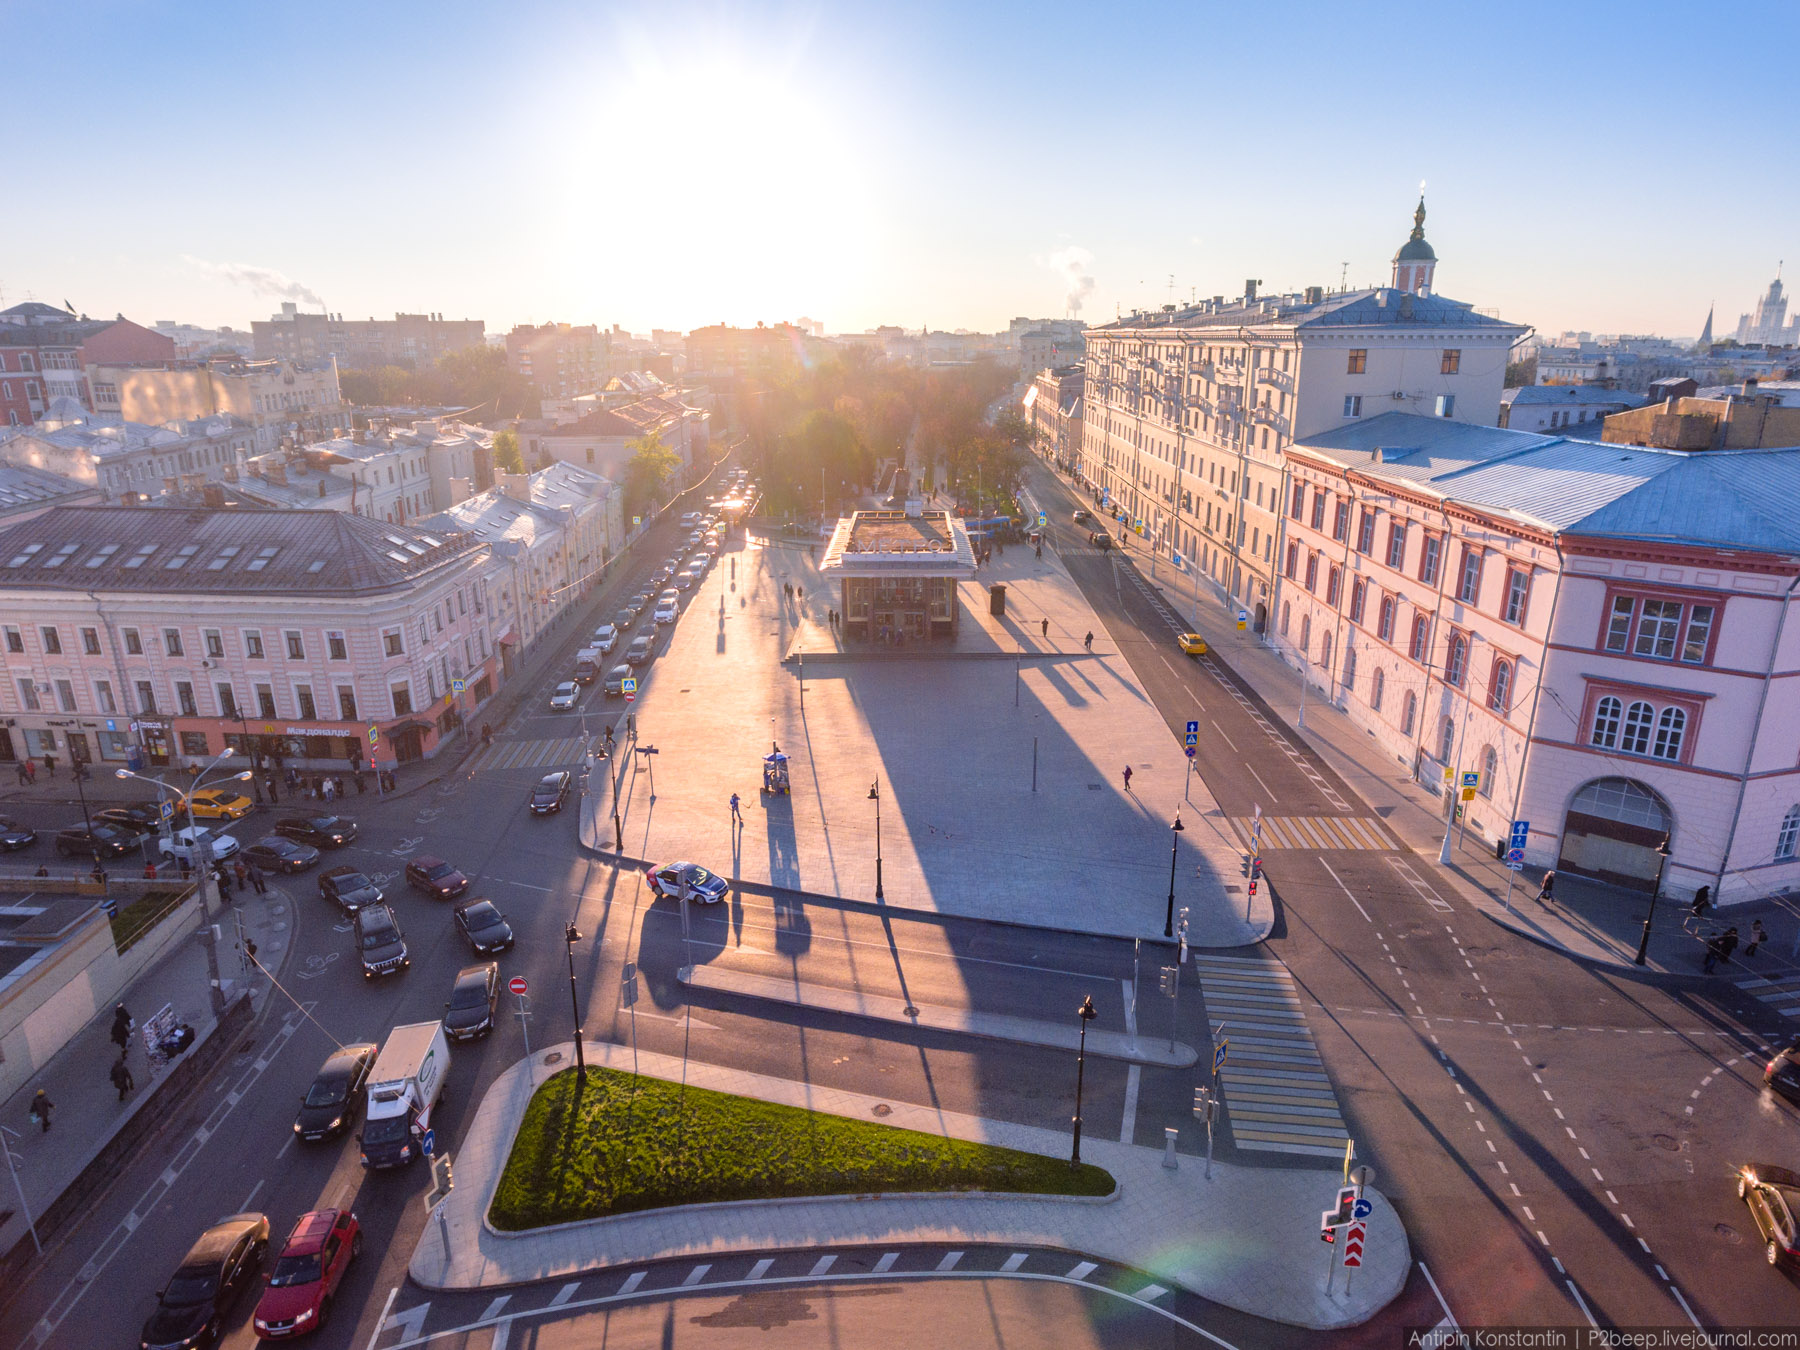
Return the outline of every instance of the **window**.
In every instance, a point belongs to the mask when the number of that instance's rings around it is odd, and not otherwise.
[[[139,630],[135,628],[123,628],[122,633],[127,654],[132,655],[143,655],[143,650]]]
[[[383,630],[383,639],[385,654],[391,657],[404,655],[403,638],[403,629],[397,627]]]
[[[1495,659],[1490,680],[1488,704],[1490,708],[1504,715],[1509,711],[1513,669],[1511,663],[1503,659]]]
[[[1359,578],[1353,583],[1350,606],[1350,616],[1353,622],[1360,623],[1364,620],[1367,591],[1367,584],[1365,579]]]
[[[1441,394],[1436,397],[1435,404],[1435,415],[1441,418],[1449,418],[1453,416],[1455,404],[1455,396],[1450,394]]]
[[[1455,725],[1453,717],[1446,715],[1442,721],[1440,729],[1440,738],[1438,759],[1446,765],[1452,762],[1455,749]]]
[[[1315,486],[1313,494],[1311,522],[1311,527],[1317,531],[1323,531],[1326,506],[1326,491],[1321,487]]]
[[[1453,634],[1448,645],[1445,667],[1445,678],[1451,685],[1462,687],[1466,672],[1468,647],[1467,640],[1460,634]]]
[[[1663,709],[1658,719],[1653,751],[1655,757],[1670,761],[1679,759],[1687,715],[1683,709],[1671,706]]]
[[[198,710],[192,683],[184,681],[177,681],[175,685],[177,704],[181,715],[188,717],[198,717]]]
[[[1461,572],[1458,589],[1458,599],[1465,603],[1471,605],[1478,604],[1483,556],[1480,549],[1469,545],[1463,545]]]
[[[1391,596],[1383,596],[1379,609],[1378,634],[1384,641],[1392,642],[1394,635],[1397,610],[1396,600]]]
[[[236,703],[233,687],[228,683],[218,683],[216,687],[221,716],[229,718],[235,718],[239,716],[239,710]]]
[[[206,733],[201,731],[182,731],[179,736],[182,754],[195,757],[207,757],[211,752]]]
[[[1384,671],[1381,667],[1377,667],[1372,676],[1370,699],[1371,711],[1380,712],[1382,707],[1385,680]]]
[[[180,631],[174,628],[165,628],[163,632],[166,655],[173,657],[181,657],[183,653],[182,641]]]
[[[1289,580],[1296,579],[1298,570],[1298,543],[1290,542],[1287,549],[1285,574]]]
[[[1388,567],[1398,570],[1403,566],[1406,540],[1406,528],[1403,523],[1391,520],[1386,553],[1386,563]]]
[[[43,645],[43,649],[46,654],[58,655],[62,653],[59,631],[53,626],[44,626],[40,629]]]
[[[1334,518],[1332,536],[1334,540],[1341,541],[1346,539],[1349,527],[1350,507],[1348,500],[1342,500],[1337,503]]]
[[[1419,576],[1419,580],[1426,585],[1436,585],[1438,581],[1441,556],[1442,536],[1426,533],[1422,549]]]
[[[347,648],[344,634],[340,632],[327,632],[326,636],[328,649],[328,657],[332,660],[347,660]]]
[[[207,570],[222,571],[228,564],[241,550],[238,546],[227,546],[220,549],[219,553],[207,563]]]
[[[1529,588],[1529,573],[1512,567],[1508,572],[1504,617],[1506,622],[1517,625],[1523,625],[1525,618]]]
[[[141,546],[123,563],[124,569],[131,570],[141,568],[155,551],[158,545],[151,544]]]
[[[1375,511],[1366,507],[1361,509],[1357,545],[1357,551],[1365,555],[1372,554],[1375,542],[1377,519]]]
[[[272,688],[269,684],[260,683],[255,686],[255,691],[260,715],[266,719],[273,719],[277,717],[277,713]]]
[[[23,653],[24,649],[21,630],[15,625],[5,625],[5,641],[7,651],[14,653]]]
[[[101,714],[115,714],[118,710],[113,690],[109,680],[99,680],[95,682],[96,702]]]
[[[1305,484],[1296,481],[1292,486],[1292,494],[1290,512],[1291,516],[1296,519],[1302,518],[1305,489]]]
[[[157,713],[155,694],[153,686],[149,681],[140,680],[136,682],[137,695],[139,712],[143,714],[153,714]]]
[[[1440,374],[1455,374],[1460,372],[1460,349],[1444,349],[1441,354]]]
[[[1343,417],[1352,419],[1360,417],[1362,400],[1361,395],[1345,395],[1343,402]]]
[[[208,658],[222,659],[224,655],[224,648],[221,634],[219,630],[204,630],[203,638]]]
[[[1775,859],[1780,860],[1789,860],[1795,857],[1797,844],[1800,844],[1800,805],[1796,805],[1787,812],[1781,824],[1775,851]]]
[[[1714,607],[1710,605],[1693,605],[1690,610],[1688,622],[1682,648],[1681,661],[1689,663],[1700,663],[1705,661],[1714,615]]]
[[[18,686],[24,708],[29,711],[37,711],[41,709],[35,681],[28,678],[23,678],[18,680]]]
[[[77,711],[72,683],[66,679],[57,679],[55,684],[60,710],[66,713],[73,713]]]
[[[1302,655],[1310,648],[1310,615],[1303,615],[1299,641],[1299,645]]]
[[[1498,757],[1495,748],[1490,745],[1485,747],[1482,753],[1482,765],[1479,782],[1479,793],[1483,798],[1492,799],[1497,775]]]
[[[1595,716],[1590,741],[1595,747],[1612,748],[1616,746],[1622,712],[1621,700],[1611,695],[1600,699],[1596,705]]]
[[[288,660],[305,660],[304,646],[301,633],[297,630],[284,630],[284,636]]]
[[[280,550],[277,546],[266,546],[259,549],[255,557],[248,561],[246,565],[246,570],[254,572],[264,570]]]
[[[391,695],[395,717],[411,714],[413,710],[409,684],[403,683],[391,686]]]
[[[347,721],[357,721],[357,714],[355,692],[353,688],[348,686],[338,686],[337,691],[341,719]]]
[[[1348,353],[1347,374],[1362,374],[1366,372],[1367,349],[1349,349]]]
[[[304,720],[317,720],[317,713],[310,685],[296,685],[295,689],[300,718]]]
[[[1605,641],[1606,650],[1620,652],[1627,650],[1636,603],[1635,597],[1620,595],[1614,598]]]
[[[1341,592],[1341,570],[1336,566],[1332,566],[1329,571],[1327,587],[1327,603],[1334,607],[1338,604]]]
[[[1429,623],[1424,615],[1416,615],[1413,623],[1409,653],[1412,659],[1422,664],[1426,662],[1429,652]]]
[[[1650,703],[1639,701],[1631,704],[1626,711],[1620,739],[1620,748],[1627,753],[1642,755],[1648,753],[1654,716]]]
[[[1644,603],[1633,650],[1635,655],[1654,657],[1660,659],[1673,659],[1676,649],[1676,641],[1683,607],[1678,601],[1646,599]]]
[[[1283,602],[1280,623],[1280,627],[1281,633],[1285,636],[1289,630],[1291,611],[1291,604],[1287,602]]]
[[[1417,699],[1415,693],[1408,691],[1404,701],[1401,728],[1403,735],[1410,737],[1413,732],[1417,710]]]
[[[247,659],[261,661],[265,659],[262,637],[259,630],[246,630],[244,634],[245,647]]]
[[[101,649],[97,629],[90,627],[82,627],[81,632],[84,653],[88,655],[100,655]]]
[[[164,565],[166,570],[178,570],[199,551],[200,546],[196,544],[187,544],[181,546],[173,556]]]
[[[1305,580],[1306,589],[1310,592],[1316,591],[1319,556],[1315,551],[1308,555],[1306,567]]]

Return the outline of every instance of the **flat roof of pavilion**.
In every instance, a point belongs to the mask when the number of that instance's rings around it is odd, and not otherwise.
[[[964,522],[944,511],[933,511],[910,514],[902,510],[859,511],[839,520],[821,563],[821,571],[846,576],[938,576],[973,577],[975,570],[974,552]]]

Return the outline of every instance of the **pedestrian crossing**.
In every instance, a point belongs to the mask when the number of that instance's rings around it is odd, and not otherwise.
[[[1261,818],[1260,845],[1262,849],[1317,849],[1397,851],[1402,847],[1377,819],[1366,817],[1265,817]],[[1232,822],[1246,848],[1250,846],[1253,836],[1253,818],[1232,818]]]
[[[572,736],[549,740],[533,740],[497,742],[478,753],[468,766],[469,773],[524,768],[551,768],[572,765],[581,759],[584,751],[582,736]]]
[[[1324,1157],[1342,1157],[1348,1135],[1333,1088],[1322,1063],[1289,971],[1277,960],[1192,954],[1199,977],[1215,1042],[1228,1041],[1227,1062],[1218,1079],[1235,1146],[1247,1150]]]
[[[1791,975],[1781,978],[1761,978],[1735,981],[1738,988],[1748,993],[1784,1017],[1800,1017],[1800,975]]]

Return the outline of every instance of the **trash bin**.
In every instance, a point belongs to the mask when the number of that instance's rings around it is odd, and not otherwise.
[[[1497,860],[1505,861],[1510,845],[1509,837],[1503,836],[1495,840],[1495,856]]]
[[[1006,595],[1006,588],[1004,584],[995,584],[990,587],[990,612],[994,617],[1005,617]]]

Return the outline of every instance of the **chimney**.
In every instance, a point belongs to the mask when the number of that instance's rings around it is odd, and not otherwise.
[[[530,502],[530,479],[528,474],[514,474],[498,469],[495,474],[496,484],[503,495],[522,502]]]
[[[366,443],[366,434],[363,428],[355,428],[352,432],[352,440],[354,444],[362,444]]]
[[[239,472],[238,465],[234,462],[225,465],[223,471],[223,476],[226,481],[236,483],[239,479]]]
[[[279,485],[286,486],[288,482],[287,470],[285,462],[278,460],[270,460],[264,466],[264,475],[267,481]]]
[[[327,482],[322,478],[318,484],[317,496],[322,500],[327,494]]]
[[[177,493],[179,486],[177,478],[173,477],[164,477],[162,480],[164,495],[173,495]]]
[[[1750,398],[1756,395],[1759,385],[1758,377],[1748,376],[1742,381],[1741,392],[1743,397]]]
[[[449,505],[455,505],[469,499],[472,494],[472,485],[470,479],[466,477],[452,477],[449,481],[449,492],[450,500]]]
[[[1304,302],[1309,305],[1322,303],[1324,296],[1324,288],[1320,286],[1307,286],[1304,293]]]
[[[1254,304],[1257,298],[1257,290],[1259,282],[1255,279],[1246,279],[1245,284],[1244,297],[1246,305]]]
[[[204,506],[214,509],[222,509],[225,505],[225,498],[223,488],[218,482],[204,484],[202,488],[202,498]]]

